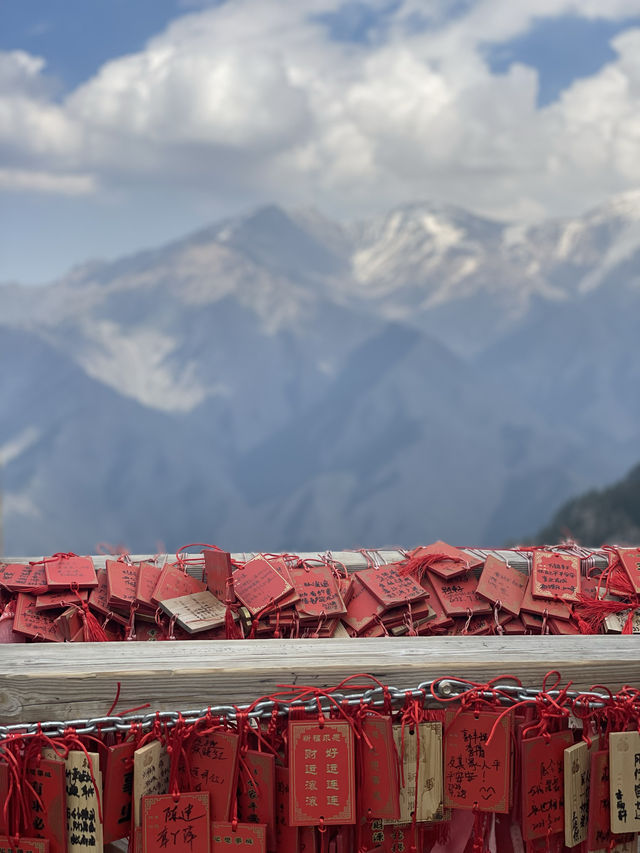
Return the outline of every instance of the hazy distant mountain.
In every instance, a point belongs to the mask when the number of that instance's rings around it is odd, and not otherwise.
[[[612,486],[601,490],[593,490],[569,501],[559,509],[551,521],[538,535],[537,540],[542,543],[555,542],[568,537],[586,545],[616,544],[621,545],[637,545],[640,540],[640,464],[623,479]]]
[[[110,263],[87,263],[45,288],[0,286],[0,450],[3,460],[5,548],[8,553],[92,549],[99,540],[121,541],[137,551],[209,539],[233,549],[318,548],[356,545],[409,544],[441,537],[459,543],[495,544],[522,536],[544,523],[569,496],[618,477],[636,461],[640,424],[640,362],[635,356],[640,299],[640,194],[631,192],[580,218],[525,226],[496,223],[447,205],[412,204],[360,223],[341,225],[313,211],[293,212],[271,207],[220,223],[170,245]]]

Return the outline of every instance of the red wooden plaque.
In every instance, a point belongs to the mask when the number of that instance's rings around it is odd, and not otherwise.
[[[522,781],[521,785],[522,801],[522,825],[523,837],[526,841],[564,832],[564,750],[573,744],[573,734],[569,731],[562,731],[551,734],[548,739],[541,736],[522,741]]]
[[[534,597],[568,601],[578,601],[578,595],[580,591],[580,558],[576,555],[570,555],[544,551],[533,551],[532,586],[531,590]]]
[[[156,853],[160,850],[165,850],[171,853],[210,853],[210,828],[209,793],[181,793],[177,795],[151,795],[142,797],[142,844],[143,853]]]
[[[270,604],[278,602],[294,590],[293,586],[264,558],[256,558],[249,561],[243,566],[236,570],[233,575],[234,590],[237,597],[248,609],[253,617]]]

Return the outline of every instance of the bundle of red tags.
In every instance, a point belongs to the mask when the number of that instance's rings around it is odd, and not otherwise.
[[[103,850],[103,845],[126,837],[133,853],[221,853],[229,849],[265,853],[546,853],[612,851],[627,853],[636,850],[640,820],[640,692],[626,688],[614,695],[567,693],[556,674],[547,676],[541,692],[514,699],[515,679],[505,676],[486,685],[468,684],[461,695],[445,698],[439,682],[404,693],[379,685],[374,703],[370,676],[355,675],[330,692],[304,687],[286,688],[243,709],[208,709],[196,715],[152,715],[144,721],[103,718],[86,726],[53,724],[6,737],[0,744],[0,849],[8,853],[69,853]],[[362,691],[356,701],[346,701],[356,687]]]
[[[369,558],[367,567],[352,572],[329,555],[307,560],[290,554],[262,554],[242,562],[234,561],[228,553],[207,545],[198,556],[176,555],[176,561],[158,565],[151,560],[135,563],[125,556],[108,560],[96,571],[92,558],[62,553],[28,564],[0,564],[0,642],[137,640],[367,637],[432,635],[633,633],[640,632],[640,548],[603,547],[598,553],[608,564],[596,570],[591,557],[583,557],[572,548],[533,548],[480,557],[442,542],[408,551],[400,561],[378,566]]]

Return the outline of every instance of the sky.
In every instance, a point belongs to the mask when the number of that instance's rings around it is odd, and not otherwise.
[[[269,0],[0,0],[0,281],[46,282],[88,259],[114,257],[174,239],[214,220],[267,203],[315,208],[346,221],[421,198],[452,203],[501,219],[526,220],[577,214],[619,192],[640,187],[640,0]]]

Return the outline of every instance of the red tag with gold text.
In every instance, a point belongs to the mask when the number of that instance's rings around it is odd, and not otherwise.
[[[294,590],[293,586],[264,558],[254,558],[235,571],[233,575],[234,590],[237,597],[248,609],[253,617],[270,604],[278,602]]]
[[[244,755],[238,789],[238,796],[237,800],[239,821],[254,824],[265,824],[267,828],[267,846],[270,850],[275,849],[276,838],[275,833],[275,755],[248,749]]]
[[[425,597],[425,590],[411,576],[399,574],[398,565],[391,564],[369,569],[358,572],[358,578],[381,603],[386,608],[412,601],[418,600]]]
[[[289,720],[290,815],[291,825],[302,826],[344,824],[354,823],[356,819],[353,731],[349,722],[340,720],[325,720],[322,724],[318,721]]]
[[[486,560],[477,588],[477,593],[495,604],[499,603],[504,610],[516,616],[519,614],[521,605],[528,582],[528,574],[489,554]]]
[[[339,590],[337,582],[332,570],[326,566],[319,565],[304,568],[290,569],[290,575],[296,591],[299,597],[296,607],[302,620],[308,617],[318,618],[322,615],[333,616],[346,614],[346,609]]]
[[[142,831],[143,853],[155,853],[159,850],[166,850],[172,853],[210,853],[210,830],[209,793],[181,793],[174,795],[151,795],[142,797]]]
[[[238,755],[239,737],[236,732],[226,731],[216,731],[211,733],[193,736],[186,745],[187,761],[190,775],[189,782],[189,790],[197,792],[211,792],[211,815],[213,820],[220,821],[230,820],[232,816],[232,807],[235,802],[238,774]]]
[[[29,791],[29,802],[30,808],[27,832],[34,837],[48,839],[51,853],[66,853],[67,838],[66,790],[65,764],[63,760],[47,759],[42,758],[26,768],[26,777],[38,798]]]
[[[470,613],[475,615],[491,613],[493,608],[486,600],[477,594],[478,579],[474,572],[458,577],[450,579],[440,578],[428,571],[429,578],[436,595],[445,611],[450,616],[466,616]]]
[[[16,608],[13,629],[28,636],[52,642],[64,642],[64,636],[60,625],[50,616],[46,613],[38,613],[35,608],[36,601],[35,597],[20,592],[16,599]]]
[[[512,719],[509,713],[497,722],[499,714],[488,711],[463,711],[458,713],[451,711],[446,714],[444,744],[445,806],[451,808],[474,809],[505,814],[510,811],[511,775],[511,741]],[[489,744],[488,740],[493,730],[493,734]]]
[[[551,734],[546,738],[542,736],[524,740],[522,744],[522,782],[521,786],[522,800],[522,827],[523,837],[526,841],[564,832],[564,750],[574,743],[572,731],[561,731]]]
[[[62,555],[56,558],[49,558],[44,563],[44,567],[47,584],[51,590],[67,587],[74,585],[80,588],[89,587],[95,587],[97,583],[96,573],[91,557],[69,556]]]
[[[376,716],[370,715],[364,718],[362,726],[362,735],[358,742],[359,758],[358,764],[360,775],[358,789],[358,804],[361,815],[390,820],[400,819],[398,759],[393,734],[392,719],[388,716]]]
[[[131,741],[106,747],[104,755],[104,760],[101,764],[104,782],[103,801],[103,812],[104,820],[103,835],[105,844],[123,838],[129,834],[132,820],[133,764],[133,757],[136,746]]]
[[[578,595],[580,591],[580,558],[576,555],[570,555],[546,551],[533,551],[532,584],[531,590],[534,597],[549,599],[559,599],[573,601],[578,601]]]
[[[219,822],[213,822],[211,829],[211,853],[224,853],[229,850],[244,851],[248,853],[266,853],[266,826],[258,824]]]
[[[162,569],[152,596],[153,603],[157,604],[161,601],[203,591],[207,588],[203,582],[199,581],[177,567],[172,565],[167,565]]]

